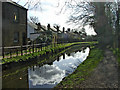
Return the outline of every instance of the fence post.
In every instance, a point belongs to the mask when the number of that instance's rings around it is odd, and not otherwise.
[[[33,48],[32,46],[33,52],[34,54],[34,41],[33,43]]]
[[[40,45],[38,45],[38,52],[40,52]]]
[[[12,53],[10,48],[10,58],[12,58]]]
[[[31,53],[31,46],[29,49],[29,53]]]
[[[18,48],[16,53],[17,55],[18,57]]]
[[[29,52],[31,55],[31,44],[29,48]]]
[[[27,55],[27,51],[28,47],[26,45],[25,47],[26,51],[25,49],[26,53]]]
[[[37,46],[36,44],[35,51],[36,53],[37,51]]]
[[[42,42],[41,44],[41,52],[42,50]]]
[[[2,53],[3,59],[5,57],[4,54],[4,45],[2,48]]]
[[[22,45],[21,48],[21,57],[23,54]]]

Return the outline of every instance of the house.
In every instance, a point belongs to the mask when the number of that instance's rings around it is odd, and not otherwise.
[[[0,9],[1,13],[0,18],[2,18],[1,21],[2,22],[0,32],[1,35],[0,36],[3,38],[0,38],[1,46],[7,47],[12,46],[18,46],[27,44],[27,9],[10,0],[7,0],[3,1],[5,0],[1,1],[0,2],[0,7],[1,11]],[[8,1],[6,2],[4,1]]]
[[[38,26],[36,24],[29,21],[28,20],[27,27],[27,35],[28,41],[34,41],[38,36],[39,38],[39,35],[41,34],[37,33]]]
[[[62,31],[59,31],[58,35],[57,36],[58,39],[57,40],[58,43],[62,43],[66,42],[68,37],[67,34],[66,32],[65,34],[65,28],[64,26]]]
[[[52,33],[52,44],[55,44],[53,45],[57,44],[57,42],[58,30],[60,28],[52,28],[49,23],[47,26],[47,30],[51,31]]]
[[[52,40],[52,32],[48,29],[49,28],[44,25],[39,24],[41,23],[36,24],[38,25],[38,29],[36,30],[38,34],[39,33],[40,36],[37,38],[37,42],[35,43],[49,43],[50,44]]]

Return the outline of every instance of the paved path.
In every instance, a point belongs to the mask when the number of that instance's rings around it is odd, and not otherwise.
[[[118,79],[120,80],[118,77],[119,74],[118,73],[119,69],[118,71],[118,64],[114,56],[113,55],[112,51],[108,50],[105,51],[105,56],[103,60],[102,60],[98,66],[94,71],[91,76],[79,85],[76,87],[83,88],[118,88],[118,81],[119,83]]]

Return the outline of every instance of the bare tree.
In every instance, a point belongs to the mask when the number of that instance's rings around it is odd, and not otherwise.
[[[23,6],[29,9],[30,10],[40,8],[41,10],[41,0],[26,0],[25,4]],[[19,2],[23,0],[18,0],[17,3],[21,3]]]
[[[117,37],[114,39],[118,40],[117,38],[118,36],[116,35],[120,32],[119,29],[119,15],[120,17],[119,13],[120,9],[119,8],[119,0],[116,0],[116,2],[79,2],[82,0],[66,0],[66,1],[62,9],[61,10],[62,12],[63,8],[71,9],[72,11],[71,15],[70,13],[70,19],[69,17],[68,23],[74,24],[80,27],[80,26],[84,27],[82,26],[88,25],[92,26],[97,34],[99,42],[103,45],[105,45],[102,47],[109,45],[110,45],[112,46],[113,42],[113,37]],[[75,3],[70,3],[73,2]]]
[[[38,17],[34,16],[31,16],[30,19],[33,23],[39,23],[39,21]]]

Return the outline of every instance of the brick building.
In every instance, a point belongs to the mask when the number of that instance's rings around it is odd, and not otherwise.
[[[2,24],[0,24],[2,26],[0,30],[1,36],[0,34],[1,39],[0,41],[1,45],[0,46],[6,46],[4,47],[14,46],[18,46],[27,44],[27,9],[23,7],[12,1],[6,2],[1,2],[0,0],[0,9],[1,9],[0,11],[2,11],[0,14],[1,14],[0,17],[0,21],[2,21]]]

